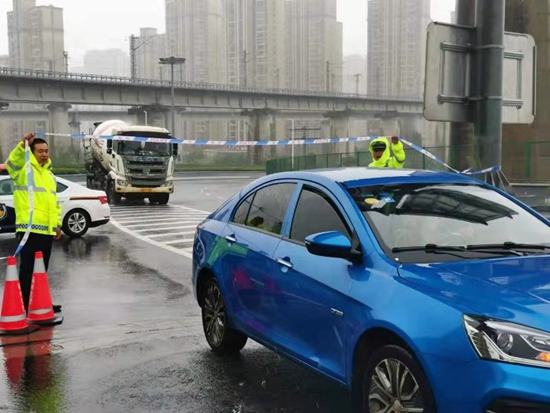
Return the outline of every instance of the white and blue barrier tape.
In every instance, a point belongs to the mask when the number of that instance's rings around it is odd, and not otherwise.
[[[265,140],[261,141],[234,141],[228,140],[224,141],[204,140],[192,140],[152,138],[143,137],[123,136],[102,135],[94,137],[107,140],[129,141],[159,143],[163,143],[187,145],[210,146],[293,146],[334,143],[344,143],[365,142],[380,138],[379,136],[340,138],[314,139],[301,139],[289,140],[269,141]],[[412,148],[452,171],[458,173],[458,171],[448,165],[442,160],[426,150],[402,138],[399,138],[401,142]],[[40,133],[36,136],[46,136],[67,137],[77,139],[91,138],[91,135],[81,134],[66,134],[44,133]]]
[[[365,142],[380,138],[380,136],[316,139],[301,139],[289,140],[269,141],[265,140],[261,141],[240,141],[228,140],[224,141],[204,140],[194,140],[153,138],[128,136],[99,135],[93,137],[96,138],[108,140],[131,141],[157,143],[165,143],[186,145],[209,146],[274,146],[311,145],[316,144]],[[423,148],[400,137],[398,139],[406,145],[436,162],[453,172],[469,175],[477,175],[500,170],[501,166],[496,166],[479,171],[475,171],[471,168],[465,171],[461,172],[453,168],[435,155]],[[37,133],[37,136],[44,136],[67,137],[77,139],[92,138],[92,135],[82,134]],[[386,138],[391,138],[388,136],[382,136]]]

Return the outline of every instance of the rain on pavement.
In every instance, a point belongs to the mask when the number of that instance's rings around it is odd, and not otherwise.
[[[180,175],[170,205],[159,208],[168,213],[168,221],[160,221],[153,206],[142,205],[113,207],[112,214],[114,222],[103,227],[91,229],[82,239],[64,238],[55,244],[48,275],[54,303],[63,305],[64,323],[55,327],[43,328],[27,336],[0,337],[0,411],[29,412],[213,412],[247,413],[252,412],[349,412],[347,393],[340,387],[311,373],[250,340],[240,356],[231,360],[215,356],[209,349],[203,335],[199,308],[194,300],[191,284],[190,244],[173,242],[177,239],[192,239],[196,224],[231,195],[258,176],[252,173],[223,175],[218,174]],[[13,235],[2,235],[0,239],[0,256],[10,255],[17,245]],[[144,226],[150,223],[168,236],[158,237]],[[130,216],[134,206],[142,221]],[[167,230],[160,227],[162,222],[170,222]]]

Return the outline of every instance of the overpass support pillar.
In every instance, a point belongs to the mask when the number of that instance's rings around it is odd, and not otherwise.
[[[69,123],[70,134],[80,134],[81,132],[80,128],[81,126],[81,122],[78,121],[73,118]]]
[[[400,123],[398,118],[397,117],[393,117],[391,118],[383,118],[381,124],[382,132],[384,136],[397,135],[398,137],[401,133]]]
[[[72,105],[66,104],[51,104],[47,106],[49,113],[48,132],[54,134],[70,134],[69,121],[69,110]],[[55,155],[61,151],[70,147],[70,142],[71,138],[65,137],[59,137],[49,136],[49,144],[51,153]]]
[[[70,151],[77,156],[77,159],[80,160],[81,158],[82,144],[81,146],[82,141],[70,137]],[[73,112],[73,118],[69,123],[70,135],[76,135],[81,133],[81,122],[77,121]]]
[[[250,118],[250,122],[249,122],[253,136],[253,141],[267,141],[274,140],[275,136],[275,111],[267,109],[255,109],[244,111],[241,115],[247,116]],[[248,154],[250,162],[253,165],[263,164],[268,159],[276,155],[276,147],[271,147],[255,146],[249,148]]]
[[[333,111],[324,115],[330,119],[329,127],[329,135],[327,138],[350,138],[350,115],[351,113],[348,109],[343,111]],[[352,145],[348,142],[343,144],[323,144],[324,148],[323,153],[331,153],[348,152],[352,151]]]
[[[133,116],[133,123],[134,125],[159,127],[166,128],[167,122],[168,109],[160,106],[142,106],[138,107],[133,107],[128,110],[129,115]],[[173,134],[175,131],[169,131]]]

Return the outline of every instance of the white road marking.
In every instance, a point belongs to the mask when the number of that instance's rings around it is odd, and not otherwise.
[[[203,221],[210,212],[190,208],[177,205],[160,206],[150,205],[133,206],[111,206],[111,222],[119,229],[140,240],[191,259],[192,256],[195,229],[199,223]]]

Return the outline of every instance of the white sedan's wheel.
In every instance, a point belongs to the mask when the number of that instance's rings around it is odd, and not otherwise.
[[[90,218],[87,212],[81,209],[75,209],[67,213],[64,219],[62,229],[65,234],[71,237],[80,237],[84,235],[88,230],[90,226]]]

